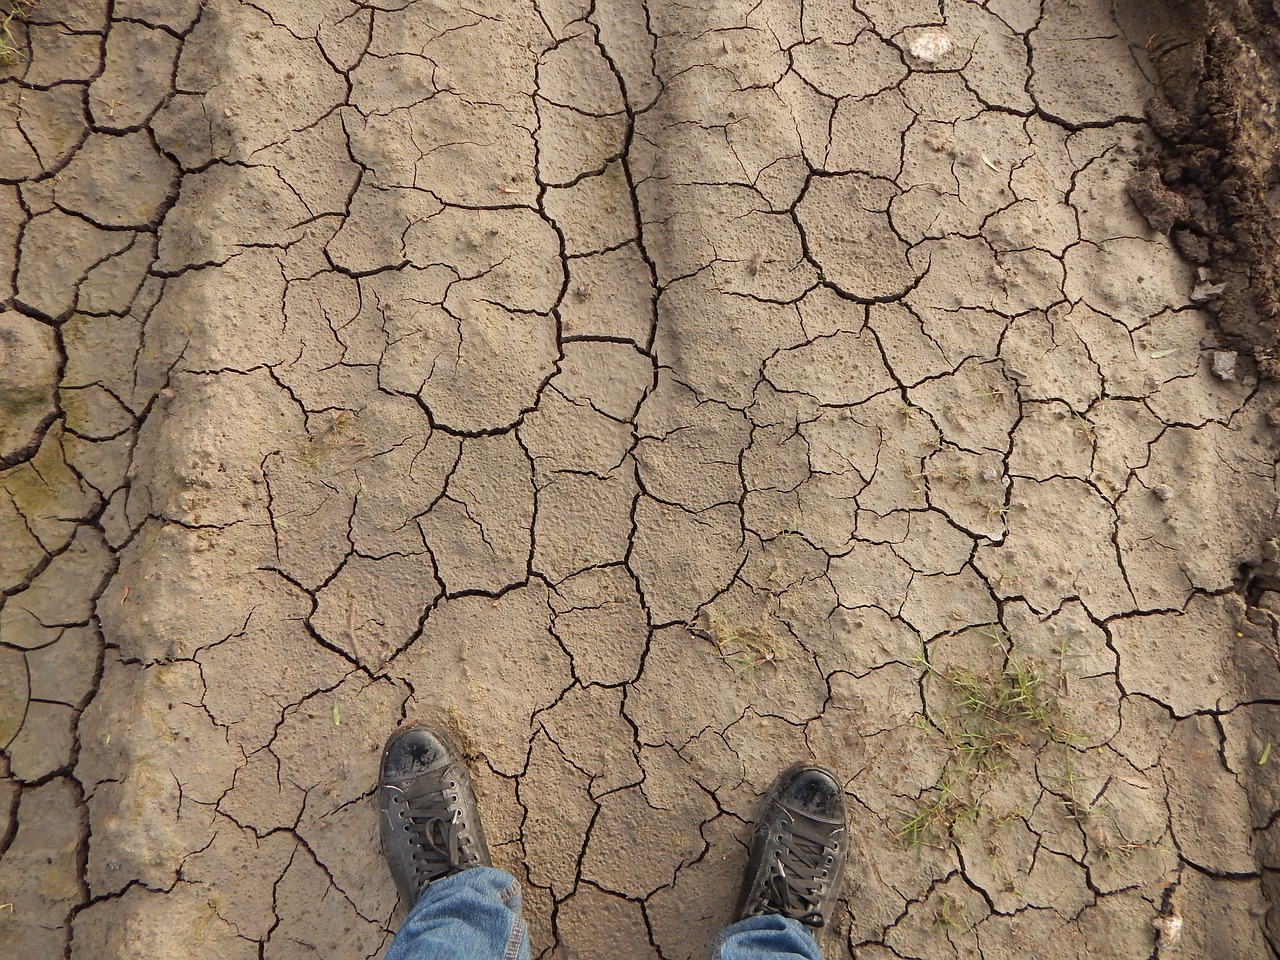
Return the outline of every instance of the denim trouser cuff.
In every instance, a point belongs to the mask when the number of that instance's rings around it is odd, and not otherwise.
[[[530,947],[527,926],[521,917],[522,900],[519,884],[508,872],[489,867],[476,867],[432,883],[413,907],[386,955],[384,960],[530,960]],[[711,960],[823,960],[819,947],[807,928],[797,921],[774,915],[762,915],[741,920],[723,929],[716,938],[711,951]]]
[[[522,900],[519,884],[508,872],[489,867],[476,867],[432,883],[415,904],[385,956],[385,960],[530,960],[530,949],[527,926],[521,917]]]
[[[775,914],[765,914],[738,921],[723,929],[716,938],[711,951],[711,960],[801,960],[823,960],[818,944],[808,928],[798,921]]]

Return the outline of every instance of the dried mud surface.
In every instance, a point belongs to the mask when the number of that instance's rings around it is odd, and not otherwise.
[[[1144,111],[1161,81],[1148,40],[1170,21],[1161,5],[1070,0],[540,1],[461,5],[414,0],[41,0],[0,90],[0,943],[20,957],[352,958],[381,955],[403,914],[377,846],[372,796],[381,743],[403,717],[448,723],[466,743],[496,861],[520,876],[538,955],[701,958],[733,904],[755,802],[781,766],[809,755],[841,771],[855,824],[848,882],[825,947],[831,959],[1273,957],[1280,946],[1280,718],[1274,388],[1191,298],[1200,277],[1128,198],[1134,163],[1160,146]]]

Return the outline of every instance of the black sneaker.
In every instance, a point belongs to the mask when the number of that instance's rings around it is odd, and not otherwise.
[[[797,764],[780,774],[762,803],[755,828],[751,852],[734,920],[765,914],[779,914],[807,925],[814,937],[829,921],[840,891],[839,883],[845,860],[846,818],[842,788],[831,771],[815,765]]]
[[[382,759],[378,799],[380,811],[382,849],[400,893],[402,903],[410,908],[430,883],[472,867],[492,865],[470,779],[461,755],[442,731],[429,726],[417,725],[398,728],[388,739]]]

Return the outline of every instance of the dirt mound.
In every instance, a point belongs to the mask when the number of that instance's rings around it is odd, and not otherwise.
[[[1252,349],[1263,376],[1280,377],[1280,163],[1280,132],[1273,93],[1280,88],[1280,15],[1268,0],[1188,0],[1177,13],[1186,30],[1180,38],[1153,33],[1146,45],[1161,73],[1165,94],[1148,102],[1147,116],[1166,149],[1139,166],[1128,185],[1130,197],[1153,228],[1169,234],[1179,253],[1201,268],[1197,298],[1216,314],[1225,334],[1243,349]]]

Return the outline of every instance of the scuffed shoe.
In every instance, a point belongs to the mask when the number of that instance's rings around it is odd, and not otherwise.
[[[378,798],[380,812],[382,848],[404,904],[411,908],[430,883],[475,866],[492,865],[470,777],[459,751],[441,730],[425,725],[401,727],[390,735],[383,753]]]
[[[734,920],[765,914],[778,914],[804,923],[815,937],[829,921],[840,891],[840,880],[846,856],[846,814],[842,789],[832,772],[820,766],[798,764],[781,773],[765,797],[757,819],[750,856]]]

